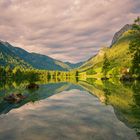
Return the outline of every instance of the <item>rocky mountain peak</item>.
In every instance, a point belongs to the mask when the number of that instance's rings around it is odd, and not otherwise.
[[[128,24],[125,25],[125,26],[121,28],[118,32],[115,33],[110,47],[112,47],[118,40],[123,34],[125,32],[131,29],[132,29],[132,25]]]

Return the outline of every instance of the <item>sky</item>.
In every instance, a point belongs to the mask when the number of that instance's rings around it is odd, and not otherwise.
[[[34,52],[44,54],[59,60],[72,62],[74,63],[87,60],[92,56],[96,54],[102,47],[110,45],[114,34],[116,32],[126,24],[131,24],[136,17],[140,15],[140,0],[0,0],[0,40],[7,41],[16,46],[24,49],[30,52]]]

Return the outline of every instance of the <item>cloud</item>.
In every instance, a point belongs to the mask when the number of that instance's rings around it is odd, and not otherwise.
[[[22,0],[1,0],[0,3],[0,21],[0,32],[1,30],[0,39],[1,39],[23,48],[31,52],[36,52],[48,55],[55,58],[63,61],[67,61],[76,62],[85,60],[96,53],[104,45],[109,45],[112,39],[114,33],[127,23],[132,23],[134,19],[140,14],[140,0],[117,0],[119,1],[111,0],[68,0],[70,1],[62,0],[40,0],[42,1],[34,0],[30,0],[26,1]]]

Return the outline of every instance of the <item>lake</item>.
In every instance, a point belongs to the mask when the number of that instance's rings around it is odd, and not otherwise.
[[[9,86],[6,85],[1,88],[0,95],[0,140],[139,140],[140,138],[140,88],[139,83],[132,83],[108,82],[97,81],[93,79],[87,79],[87,81],[78,81],[74,83],[66,82],[54,83],[40,84],[40,88],[37,90],[26,90],[25,84],[21,84],[17,85],[14,83]],[[19,103],[9,103],[6,101],[4,101],[4,97],[12,93],[22,93],[28,97]]]

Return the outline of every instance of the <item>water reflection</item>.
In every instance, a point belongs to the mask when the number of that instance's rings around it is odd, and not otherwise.
[[[24,86],[22,84],[21,86],[17,88],[13,88],[13,85],[12,87],[2,91],[0,95],[0,114],[5,114],[7,113],[14,108],[18,108],[29,102],[35,103],[34,102],[42,100],[57,93],[61,92],[70,88],[71,88],[72,84],[64,82],[61,83],[49,83],[45,85],[40,85],[40,88],[37,90],[28,90],[24,87],[26,87],[26,83]],[[22,93],[22,94],[27,96],[27,98],[26,98],[22,101],[18,103],[14,104],[13,102],[13,104],[8,102],[4,100],[4,97],[12,93]],[[78,86],[77,88],[79,88]]]
[[[139,139],[140,139],[140,84],[139,82],[129,83],[119,83],[121,82],[116,83],[108,81],[103,81],[105,82],[99,81],[94,81],[88,80],[85,82],[80,82],[80,86],[81,85],[92,94],[97,96],[100,100],[102,102],[107,105],[112,105],[114,109],[114,111],[118,119],[125,123],[125,125],[126,125],[131,128],[134,129]]]
[[[13,83],[11,87],[7,86],[1,88],[0,99],[0,119],[1,123],[0,128],[0,139],[4,139],[17,140],[21,139],[32,140],[41,140],[45,139],[50,140],[57,140],[55,139],[66,140],[86,140],[105,140],[135,140],[139,137],[140,129],[140,106],[139,102],[140,96],[140,86],[138,82],[134,83],[123,83],[111,81],[101,82],[103,81],[97,81],[93,79],[87,79],[87,81],[66,82],[55,83],[41,84],[39,89],[34,91],[26,90],[25,87],[27,83],[21,83],[19,84]],[[23,92],[21,93],[29,96],[21,102],[17,104],[9,104],[3,100],[3,97],[13,92]]]

